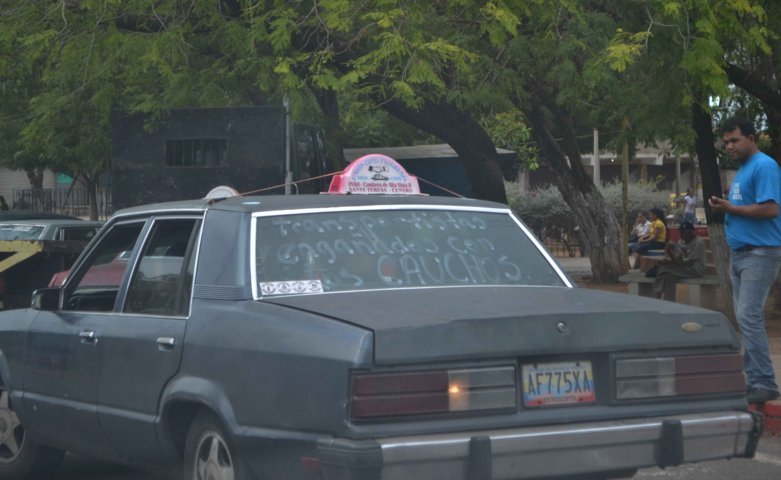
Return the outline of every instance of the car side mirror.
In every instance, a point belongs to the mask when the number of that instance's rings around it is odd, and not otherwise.
[[[49,311],[55,311],[60,309],[60,302],[62,290],[61,288],[42,288],[34,291],[32,295],[32,300],[31,307],[36,310]]]

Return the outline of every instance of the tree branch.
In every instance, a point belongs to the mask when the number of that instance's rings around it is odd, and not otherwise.
[[[726,64],[725,71],[730,81],[750,94],[754,96],[763,103],[776,109],[781,109],[781,93],[775,90],[756,73],[731,64]]]

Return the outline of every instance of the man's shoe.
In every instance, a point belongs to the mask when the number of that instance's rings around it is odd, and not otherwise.
[[[769,401],[773,400],[778,399],[781,395],[778,391],[771,390],[758,387],[753,387],[750,392],[747,393],[747,399],[748,403],[760,404]]]

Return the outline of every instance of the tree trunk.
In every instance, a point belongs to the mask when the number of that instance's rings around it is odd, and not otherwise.
[[[710,114],[704,110],[699,102],[695,101],[692,105],[692,126],[695,133],[695,144],[698,163],[702,178],[704,206],[706,214],[710,244],[719,281],[725,304],[725,313],[734,323],[734,315],[732,305],[732,292],[729,273],[729,250],[726,240],[724,225],[724,215],[712,211],[707,200],[712,196],[722,197],[722,187],[718,164],[712,120]]]
[[[526,114],[531,123],[533,135],[538,143],[543,161],[547,162],[555,173],[555,183],[574,215],[581,230],[591,263],[593,281],[599,282],[616,281],[621,274],[625,272],[625,266],[621,259],[621,232],[619,224],[613,212],[605,202],[600,192],[583,166],[571,120],[568,115],[559,112],[554,121],[562,127],[555,132],[564,136],[563,149],[559,144],[547,118],[550,111],[538,101],[533,101],[533,105],[527,105]]]
[[[766,114],[768,125],[768,132],[771,142],[772,157],[781,165],[781,110],[769,108],[765,108],[764,110]]]
[[[27,169],[25,171],[31,187],[30,209],[34,211],[43,211],[44,207],[43,196],[43,189],[44,171],[41,169]]]
[[[346,167],[344,155],[344,133],[341,122],[338,100],[336,94],[333,90],[325,90],[313,87],[311,89],[325,118],[325,129],[326,152],[334,170],[340,170]]]
[[[97,198],[97,191],[98,183],[96,175],[91,175],[83,174],[84,184],[88,195],[89,209],[89,218],[94,221],[98,220],[99,216]]]
[[[483,128],[469,115],[442,99],[436,102],[426,101],[419,110],[414,110],[395,99],[382,103],[383,108],[397,118],[438,137],[447,143],[455,150],[464,166],[473,197],[480,199],[503,203],[507,203],[506,194],[503,177],[499,164],[495,145]]]

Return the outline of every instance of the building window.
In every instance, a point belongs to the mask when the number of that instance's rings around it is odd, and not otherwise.
[[[227,163],[227,139],[175,139],[166,141],[166,149],[165,154],[167,166],[180,167],[210,167],[225,166]]]

